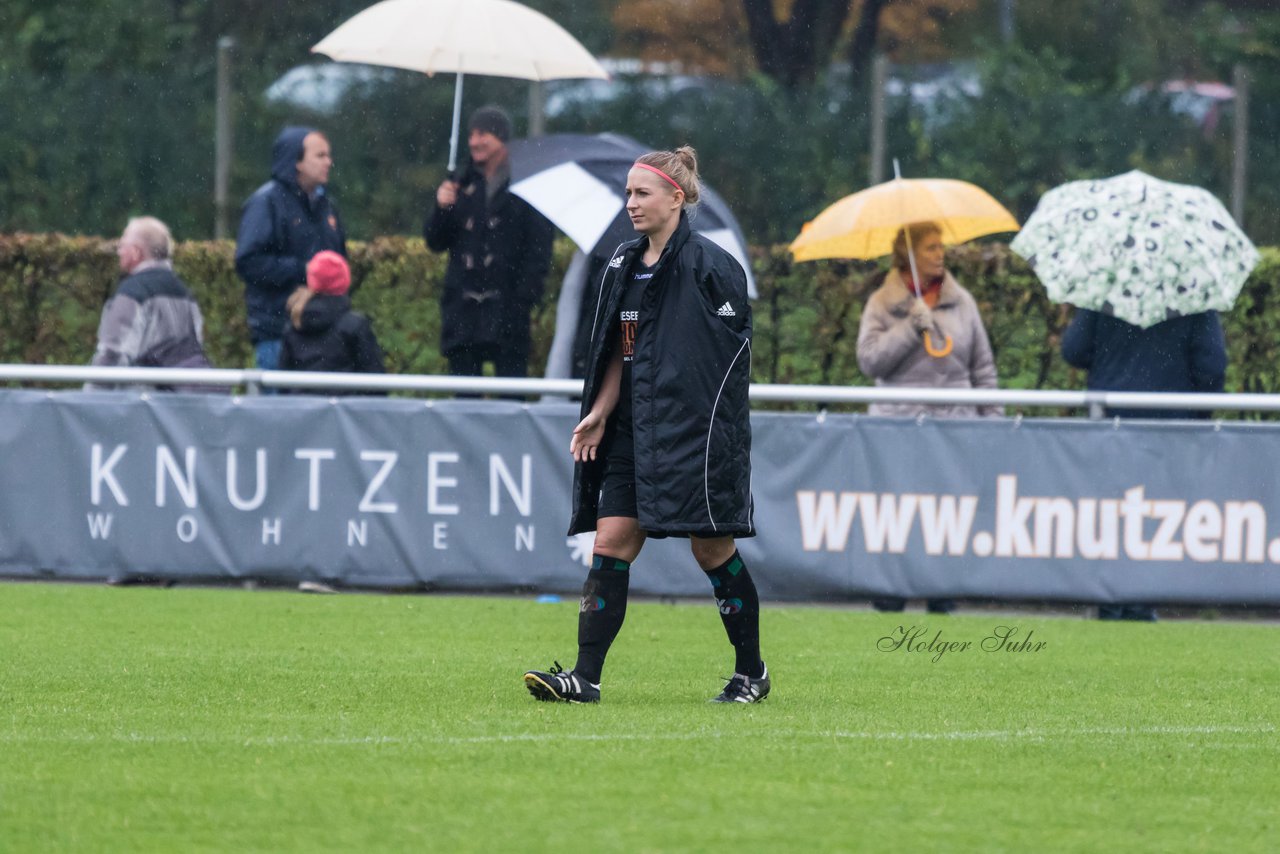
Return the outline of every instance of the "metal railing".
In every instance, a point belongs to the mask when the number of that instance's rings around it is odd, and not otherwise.
[[[582,395],[582,380],[385,374],[361,374],[233,369],[196,369],[0,364],[0,382],[161,386],[174,385],[245,389],[248,394],[257,394],[266,389],[285,389],[383,392],[460,393],[570,397]],[[1280,412],[1280,395],[1223,393],[1213,394],[1032,390],[1001,390],[769,384],[752,384],[749,395],[754,403],[811,403],[820,405],[890,403],[1085,409],[1091,418],[1102,419],[1107,408],[1162,410]]]
[[[582,380],[559,380],[399,374],[337,373],[291,371],[266,371],[255,369],[194,369],[0,364],[0,382],[91,384],[108,386],[137,385],[148,387],[180,385],[230,389],[243,386],[247,394],[256,395],[267,389],[283,389],[384,392],[395,391],[524,395],[582,395]]]

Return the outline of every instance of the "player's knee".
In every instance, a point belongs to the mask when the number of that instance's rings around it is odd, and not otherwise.
[[[635,536],[623,531],[598,530],[594,542],[593,553],[615,558],[630,563],[638,556],[640,545]]]
[[[593,553],[599,555],[610,557],[629,562],[634,559],[634,555],[620,543],[602,539],[598,537],[593,548]]]
[[[713,570],[722,565],[733,556],[736,546],[732,537],[720,537],[716,538],[690,538],[691,550],[694,558],[704,571]]]

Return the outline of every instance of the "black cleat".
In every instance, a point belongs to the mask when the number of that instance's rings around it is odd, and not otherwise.
[[[726,685],[719,696],[712,698],[711,702],[722,703],[754,703],[762,701],[769,695],[771,684],[766,666],[763,675],[754,679],[737,672]]]
[[[555,662],[553,667],[549,672],[537,671],[529,671],[524,674],[524,682],[530,693],[535,699],[548,702],[595,703],[600,702],[600,686],[589,682],[572,671],[566,673],[559,662]]]

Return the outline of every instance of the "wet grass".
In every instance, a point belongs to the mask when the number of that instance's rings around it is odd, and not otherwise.
[[[1280,780],[1277,626],[1234,623],[1121,624],[989,614],[947,617],[766,605],[762,629],[775,692],[763,705],[724,707],[707,704],[731,668],[727,645],[712,605],[634,603],[609,664],[599,707],[535,704],[521,686],[522,670],[573,660],[576,603],[537,604],[532,599],[361,595],[318,597],[270,591],[121,589],[82,585],[0,584],[0,849],[8,851],[621,850],[1266,850],[1274,843]]]

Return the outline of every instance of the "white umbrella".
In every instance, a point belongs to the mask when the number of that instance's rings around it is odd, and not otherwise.
[[[571,34],[542,14],[510,0],[384,0],[350,18],[311,49],[339,61],[403,68],[432,76],[439,71],[457,73],[450,149],[449,170],[455,170],[464,74],[477,74],[539,81],[572,78],[608,78],[608,73]]]

